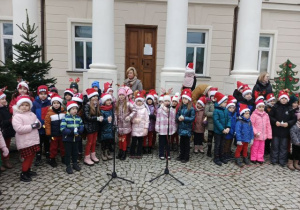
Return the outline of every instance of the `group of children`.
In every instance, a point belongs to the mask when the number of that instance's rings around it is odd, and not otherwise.
[[[56,157],[59,151],[61,156],[61,160],[66,166],[66,172],[71,175],[74,171],[80,171],[79,159],[84,156],[83,163],[90,167],[100,162],[95,153],[97,140],[101,143],[101,157],[103,161],[113,159],[112,155],[115,133],[118,135],[118,144],[119,150],[117,158],[124,161],[129,151],[130,158],[141,159],[143,154],[151,153],[158,133],[159,148],[158,157],[162,160],[171,158],[170,149],[176,149],[177,139],[179,135],[179,156],[175,159],[187,164],[190,157],[190,143],[193,136],[194,144],[193,153],[204,153],[203,143],[205,130],[208,129],[207,148],[207,156],[212,157],[212,146],[214,141],[213,163],[221,166],[234,158],[239,167],[253,163],[264,164],[265,145],[271,147],[271,163],[283,166],[287,164],[290,141],[292,145],[292,157],[289,161],[289,168],[295,168],[299,170],[300,143],[300,112],[298,112],[298,99],[293,96],[293,101],[286,90],[280,91],[277,103],[273,93],[268,94],[265,99],[261,94],[255,94],[257,98],[252,98],[252,92],[248,85],[238,82],[234,95],[225,96],[214,87],[207,86],[199,99],[193,102],[191,89],[185,87],[181,93],[176,93],[173,97],[165,93],[159,97],[155,90],[150,90],[148,94],[144,91],[133,92],[128,86],[120,86],[117,93],[118,97],[114,99],[112,84],[106,82],[100,98],[101,91],[97,80],[83,93],[79,93],[77,81],[71,83],[70,88],[65,90],[63,99],[59,96],[55,87],[42,85],[38,87],[36,98],[29,96],[29,88],[27,82],[20,82],[8,107],[3,88],[0,92],[0,117],[1,125],[0,146],[2,153],[3,167],[11,168],[8,155],[11,138],[15,136],[17,149],[23,162],[20,180],[29,183],[37,173],[30,170],[35,159],[35,166],[41,165],[43,147],[48,163],[53,167],[57,166]],[[83,153],[82,139],[87,139]],[[233,144],[237,145],[233,157],[232,152]],[[248,148],[251,144],[250,161],[248,157]]]

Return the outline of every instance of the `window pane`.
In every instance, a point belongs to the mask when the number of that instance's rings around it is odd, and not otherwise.
[[[75,68],[78,69],[84,69],[84,55],[83,42],[75,42]]]
[[[188,32],[187,35],[187,43],[205,44],[205,33],[199,32]]]
[[[90,26],[75,26],[75,37],[90,38],[92,38],[92,27]]]
[[[86,69],[90,69],[89,66],[92,62],[92,42],[86,42]]]
[[[13,35],[13,24],[9,23],[3,23],[3,34],[6,35]]]
[[[13,58],[13,54],[12,49],[13,51],[12,43],[12,39],[4,39],[4,53],[5,63],[8,60],[12,60]]]
[[[194,63],[193,58],[194,60],[194,48],[192,47],[187,47],[186,54],[186,65],[189,63]]]
[[[205,49],[203,48],[197,48],[196,61],[196,66],[195,73],[198,74],[203,74],[204,62],[204,55]]]
[[[260,71],[260,72],[264,72],[268,71],[268,67],[269,53],[268,51],[262,51],[261,56]]]
[[[259,47],[265,47],[269,48],[270,46],[270,37],[260,37],[259,43]]]

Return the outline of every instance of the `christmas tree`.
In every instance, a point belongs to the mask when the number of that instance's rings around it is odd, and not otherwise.
[[[31,27],[29,22],[28,13],[27,15],[26,25],[22,24],[22,26],[17,25],[18,27],[23,33],[21,36],[24,40],[17,44],[13,45],[14,51],[14,60],[10,60],[6,62],[4,67],[9,73],[14,75],[14,83],[13,85],[15,89],[17,86],[17,78],[21,78],[25,81],[29,82],[29,86],[31,91],[35,92],[40,85],[55,84],[57,79],[53,78],[47,78],[45,77],[48,73],[51,68],[50,62],[53,60],[47,62],[43,61],[41,57],[42,46],[37,45],[36,42],[37,35],[35,35],[37,28],[34,23]],[[3,87],[7,85],[6,83],[2,83]]]
[[[277,71],[277,75],[278,73],[279,77],[274,78],[275,84],[273,84],[274,95],[275,94],[277,98],[278,96],[279,91],[285,89],[289,89],[290,91],[290,95],[294,95],[296,94],[295,92],[299,90],[299,85],[295,85],[299,82],[299,79],[294,77],[297,75],[298,71],[293,71],[293,69],[297,66],[294,64],[288,59],[287,61],[279,66],[282,70],[281,71]]]

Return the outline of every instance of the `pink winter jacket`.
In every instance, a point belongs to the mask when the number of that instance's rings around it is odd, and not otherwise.
[[[148,134],[149,120],[149,115],[147,109],[144,104],[141,106],[137,106],[136,104],[134,105],[137,111],[137,112],[136,116],[132,119],[132,134],[130,134],[134,137],[140,137],[145,136]]]
[[[197,133],[203,133],[205,132],[205,128],[203,124],[203,122],[205,118],[204,108],[200,110],[195,109],[196,111],[194,124],[193,131]]]
[[[250,119],[251,119],[253,130],[255,136],[254,140],[261,140],[272,139],[272,130],[270,122],[269,115],[265,112],[260,112],[256,109],[252,114]],[[255,135],[259,133],[261,134],[258,136]]]
[[[37,117],[34,113],[30,111],[26,112],[23,112],[18,109],[16,105],[14,107],[13,105],[14,113],[12,120],[12,123],[13,127],[16,132],[15,137],[16,141],[16,145],[18,150],[30,147],[35,145],[39,145],[40,144],[40,140],[39,136],[38,129],[34,129],[30,126],[37,121],[40,123],[40,122]]]
[[[121,135],[127,134],[131,132],[132,128],[131,123],[131,119],[133,119],[136,114],[136,109],[134,105],[127,101],[123,102],[120,102],[119,106],[119,110],[117,114],[117,108],[115,108],[115,122],[118,127],[118,133]],[[127,109],[125,110],[123,110],[123,103],[127,103]],[[129,122],[128,120],[127,122],[125,119],[128,115],[130,118]]]
[[[158,108],[156,116],[155,131],[159,133],[159,135],[168,135],[168,113],[169,115],[167,108],[164,108],[164,106],[160,106],[162,107]],[[176,117],[176,109],[172,108],[170,109],[169,124],[169,135],[173,135],[177,130]]]

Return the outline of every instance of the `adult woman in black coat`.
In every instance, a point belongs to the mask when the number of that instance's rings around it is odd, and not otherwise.
[[[273,92],[272,89],[272,85],[271,85],[269,80],[269,76],[268,72],[261,72],[259,76],[255,85],[253,88],[252,95],[253,98],[256,98],[254,97],[260,95],[264,96],[265,99],[268,94]]]

